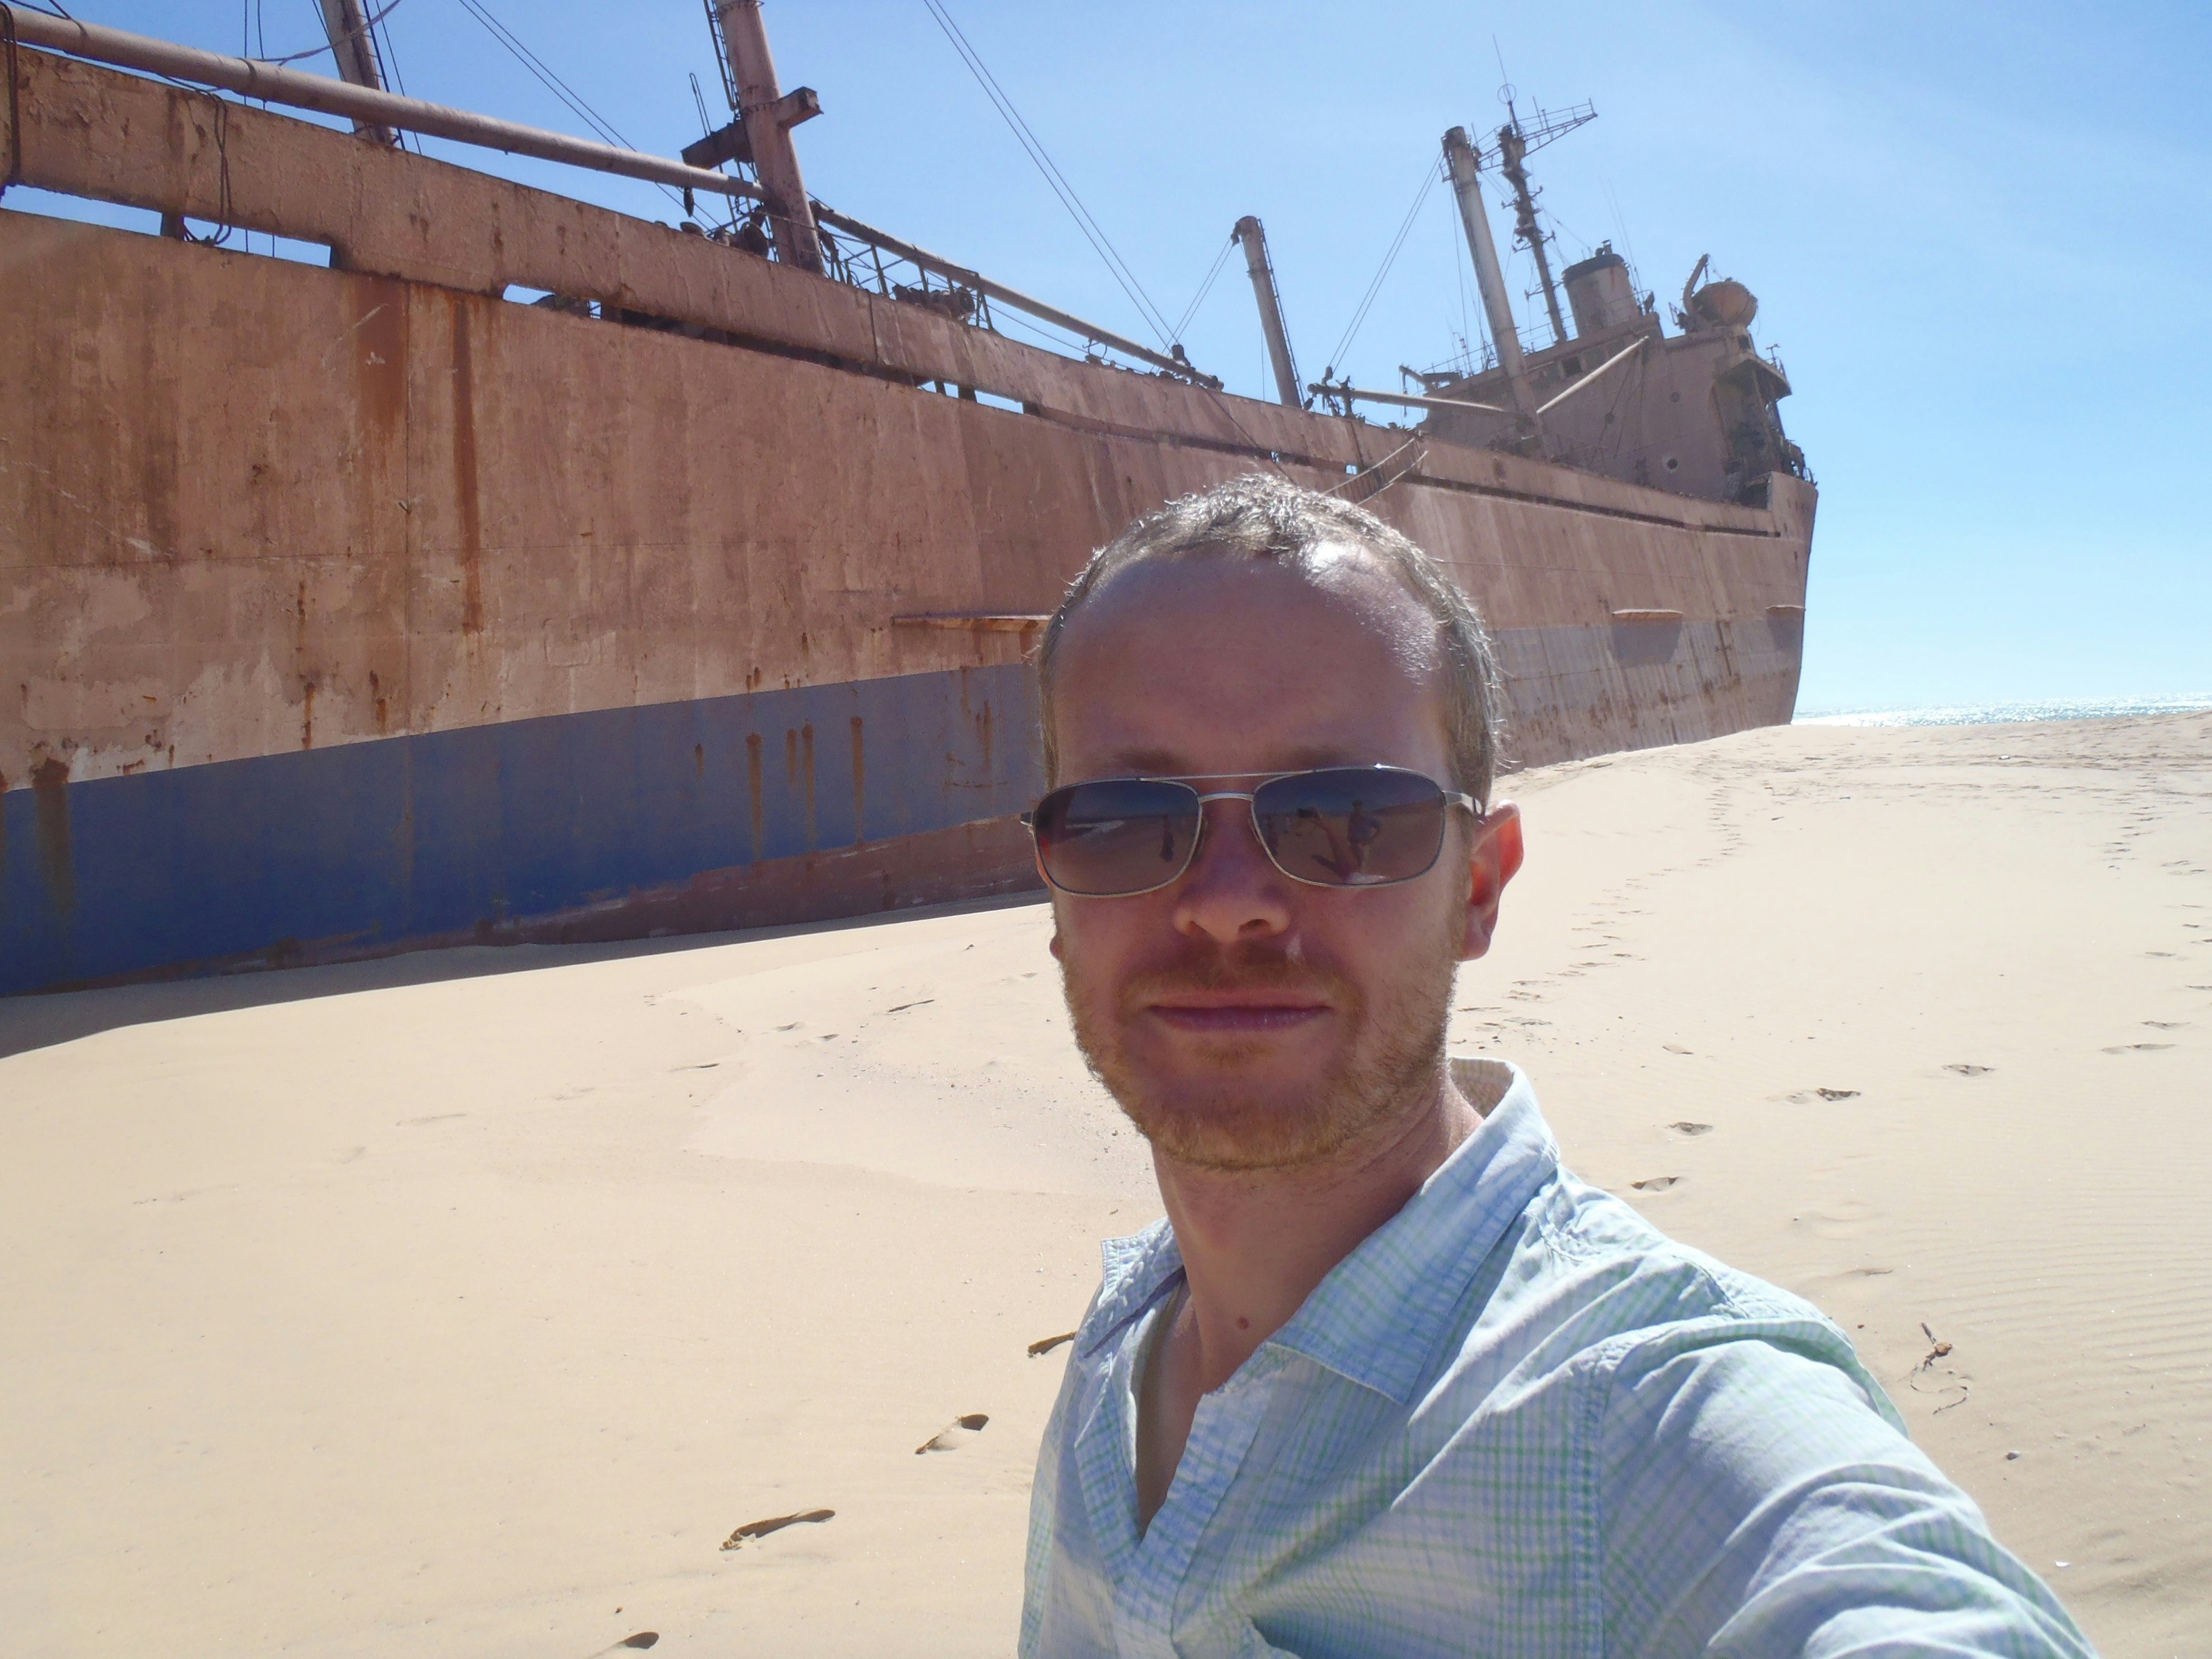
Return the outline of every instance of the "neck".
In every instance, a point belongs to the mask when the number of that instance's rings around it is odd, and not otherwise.
[[[1480,1122],[1480,1115],[1453,1084],[1441,1058],[1435,1073],[1404,1113],[1393,1115],[1376,1133],[1316,1164],[1281,1170],[1226,1171],[1185,1166],[1155,1151],[1156,1175],[1185,1267],[1188,1300],[1184,1317],[1195,1329],[1200,1392],[1217,1389],[1290,1319],[1336,1264],[1394,1215]]]

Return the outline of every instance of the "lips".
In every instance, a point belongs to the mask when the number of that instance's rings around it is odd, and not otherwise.
[[[1280,990],[1181,992],[1158,998],[1146,1005],[1146,1011],[1171,1028],[1195,1034],[1254,1034],[1293,1030],[1323,1018],[1333,1012],[1330,1004],[1310,995]]]

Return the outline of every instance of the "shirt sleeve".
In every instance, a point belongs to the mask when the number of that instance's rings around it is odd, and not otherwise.
[[[1972,1655],[1990,1659],[2094,1659],[2088,1643],[2047,1588],[1992,1538],[1979,1509],[1911,1443],[1841,1336],[1805,1321],[1765,1336],[1746,1337],[1741,1321],[1673,1328],[1664,1340],[1627,1344],[1604,1381],[1599,1409],[1597,1492],[1607,1653],[1645,1659],[1846,1659]]]

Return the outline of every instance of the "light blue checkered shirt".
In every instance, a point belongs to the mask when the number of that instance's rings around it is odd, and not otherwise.
[[[1458,1060],[1454,1076],[1486,1121],[1392,1219],[1363,1242],[1226,1384],[1201,1399],[1171,1490],[1146,1531],[1137,1528],[1134,1379],[1155,1325],[1182,1280],[1181,1256],[1166,1223],[1106,1246],[1103,1284],[1079,1333],[1041,1455],[1033,1495],[1021,1653],[1046,1658],[1453,1656],[1528,1659],[1541,1656],[2087,1656],[2087,1642],[2046,1588],[1990,1538],[1979,1510],[1907,1441],[1896,1412],[1840,1332],[1809,1304],[1664,1238],[1627,1206],[1566,1173],[1527,1079],[1514,1067]]]

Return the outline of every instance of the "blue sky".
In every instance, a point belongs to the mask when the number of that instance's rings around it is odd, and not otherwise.
[[[1526,106],[1594,101],[1601,117],[1534,161],[1565,258],[1612,238],[1662,296],[1675,293],[1700,252],[1759,294],[1761,343],[1780,346],[1797,390],[1784,413],[1821,482],[1802,710],[2212,692],[2212,546],[2201,503],[2212,435],[2212,114],[2203,88],[2212,10],[2199,4],[1760,4],[1123,3],[1103,7],[947,0],[950,9],[1166,316],[1181,314],[1240,213],[1266,221],[1301,368],[1316,378],[1350,320],[1450,125],[1495,126],[1500,53]],[[809,187],[821,199],[1139,338],[1146,328],[986,101],[920,0],[768,0],[782,83],[817,88],[826,113],[799,132]],[[723,109],[697,0],[606,7],[563,0],[483,0],[632,143],[671,155],[700,130],[687,74]],[[1372,311],[1338,367],[1367,385],[1450,357],[1476,310],[1446,191],[1432,190]],[[409,93],[573,131],[582,128],[455,0],[404,0],[386,25]],[[252,12],[272,56],[319,40],[313,0],[64,0],[80,17],[234,52]],[[1255,395],[1269,387],[1250,291],[1232,264],[1184,335],[1192,360]],[[445,153],[666,220],[676,210],[650,187],[450,149]]]

